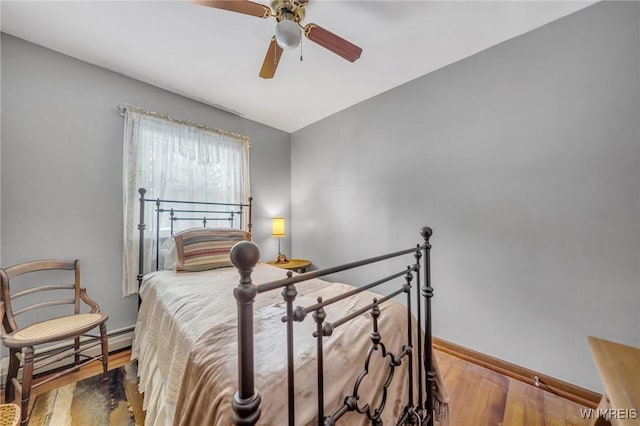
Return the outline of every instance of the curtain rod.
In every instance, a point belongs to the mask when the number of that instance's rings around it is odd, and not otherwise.
[[[249,136],[243,135],[209,126],[195,122],[187,120],[176,118],[169,115],[137,107],[127,104],[117,105],[117,109],[120,111],[119,114],[124,117],[127,110],[129,110],[150,116],[167,120],[177,123],[213,132],[238,139],[249,144],[250,146],[251,139]]]

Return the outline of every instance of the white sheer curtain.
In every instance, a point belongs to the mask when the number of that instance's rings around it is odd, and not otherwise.
[[[249,139],[179,121],[127,107],[125,114],[124,139],[124,168],[123,296],[137,293],[138,256],[139,188],[147,189],[146,198],[172,200],[184,200],[235,203],[246,203],[250,194],[249,181]],[[154,203],[145,203],[145,223],[147,227],[145,238],[144,272],[149,272],[155,263],[155,226],[161,226],[154,222]]]

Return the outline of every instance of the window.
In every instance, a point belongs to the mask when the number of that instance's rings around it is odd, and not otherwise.
[[[188,200],[212,202],[246,203],[249,196],[249,138],[161,116],[155,113],[150,113],[128,106],[125,113],[124,158],[124,211],[123,292],[125,296],[137,293],[138,256],[139,188],[147,189],[146,198],[176,200]],[[145,271],[152,270],[154,258],[150,254],[155,246],[155,225],[152,204],[145,211],[148,238],[145,238]],[[167,217],[159,224],[161,231],[168,234],[169,223]],[[194,222],[184,221],[177,229],[198,225]]]

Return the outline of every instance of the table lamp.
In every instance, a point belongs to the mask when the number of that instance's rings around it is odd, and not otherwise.
[[[280,217],[272,218],[272,236],[278,239],[278,255],[275,263],[287,263],[288,259],[281,251],[280,243],[281,239],[285,237],[285,219]]]

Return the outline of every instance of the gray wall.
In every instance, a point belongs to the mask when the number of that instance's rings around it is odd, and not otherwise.
[[[425,224],[433,227],[434,331],[442,338],[588,388],[600,389],[600,383],[585,337],[593,335],[640,346],[640,89],[640,5],[636,2],[612,3],[601,3],[413,81],[292,134],[292,171],[293,249],[297,256],[311,258],[318,267],[419,243],[418,229]],[[344,279],[364,281],[368,276],[355,274]]]
[[[127,103],[250,136],[252,140],[251,158],[252,192],[255,200],[254,219],[254,238],[263,250],[263,258],[275,258],[278,244],[270,235],[270,217],[277,214],[290,218],[290,136],[286,133],[239,117],[7,35],[2,34],[2,66],[1,241],[3,266],[40,258],[79,258],[82,262],[84,285],[110,316],[109,329],[115,329],[136,323],[137,297],[122,298],[121,282],[122,232],[122,157],[123,119],[115,108],[117,104]],[[284,239],[284,250],[290,251],[289,239]]]

